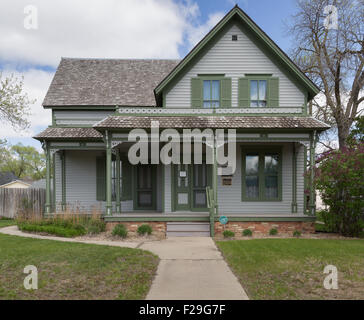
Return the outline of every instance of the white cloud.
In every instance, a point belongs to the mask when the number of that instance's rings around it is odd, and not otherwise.
[[[30,106],[31,115],[29,119],[31,123],[31,125],[29,129],[21,131],[15,131],[8,123],[3,123],[0,127],[0,137],[12,138],[21,137],[30,137],[37,133],[39,127],[47,126],[51,124],[51,114],[50,110],[44,110],[41,105],[54,73],[52,72],[48,72],[37,69],[30,69],[24,73],[20,73],[13,70],[6,69],[2,72],[4,77],[12,74],[19,79],[24,75],[24,92],[28,94],[29,98],[32,100],[36,99],[35,103]]]
[[[28,0],[1,0],[0,5],[0,59],[40,65],[57,66],[61,56],[68,57],[123,58],[178,58],[178,47],[183,44],[183,36],[188,27],[191,20],[198,13],[198,6],[192,1],[176,3],[171,0],[102,0],[51,0],[34,0],[30,3],[38,9],[38,29],[24,29],[24,20],[27,16],[24,12],[24,7],[30,4]]]
[[[61,57],[114,58],[179,58],[179,47],[191,48],[222,18],[223,13],[219,12],[209,15],[207,22],[201,25],[198,20],[200,13],[198,5],[194,0],[185,0],[177,3],[172,0],[53,0],[16,0],[0,0],[0,67],[5,74],[14,73],[18,76],[24,75],[24,88],[31,98],[36,98],[37,102],[32,107],[31,126],[28,131],[16,132],[8,125],[0,125],[0,137],[15,138],[30,137],[38,132],[51,123],[50,110],[44,110],[41,105],[54,73],[44,71],[39,67],[46,66],[56,68]],[[36,6],[38,13],[38,29],[34,30],[24,28],[24,20],[27,16],[24,12],[24,8],[30,4]],[[24,67],[25,72],[16,72],[20,67]]]

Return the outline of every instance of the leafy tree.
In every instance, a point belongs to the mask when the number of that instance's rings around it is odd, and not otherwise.
[[[298,12],[293,17],[289,32],[294,38],[294,48],[291,54],[292,58],[316,85],[321,89],[323,96],[318,95],[310,104],[310,108],[316,117],[335,126],[338,134],[339,147],[344,148],[347,144],[348,135],[353,123],[363,109],[360,105],[364,102],[363,90],[364,86],[364,25],[363,21],[364,11],[364,0],[297,0]],[[337,8],[338,28],[327,28],[328,16],[330,12],[333,19]],[[324,12],[327,5],[332,5],[336,7],[327,7],[328,11]]]
[[[23,78],[19,80],[13,74],[5,78],[0,71],[0,122],[7,122],[11,124],[14,129],[24,129],[28,128],[30,124],[27,118],[30,114],[30,105],[36,101],[34,100],[30,100],[27,94],[23,92]]]
[[[17,144],[3,149],[6,154],[4,161],[0,161],[0,171],[5,172],[11,172],[20,178],[28,177],[34,180],[38,180],[45,177],[45,157],[44,153],[37,152],[37,149],[31,146],[24,146],[21,144]]]
[[[349,135],[348,139],[348,143],[351,145],[358,143],[364,143],[364,116],[362,116],[357,118],[354,126]]]
[[[324,221],[328,228],[347,236],[358,236],[363,228],[364,214],[364,143],[360,143],[353,146],[329,152],[322,156],[319,167],[316,171],[315,178],[316,187],[320,192],[324,203],[329,207],[329,211],[325,212],[323,216]]]

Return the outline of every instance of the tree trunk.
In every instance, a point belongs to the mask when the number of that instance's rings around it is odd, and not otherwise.
[[[347,139],[349,135],[349,127],[343,126],[338,126],[338,135],[339,145],[339,149],[342,149],[347,146]]]

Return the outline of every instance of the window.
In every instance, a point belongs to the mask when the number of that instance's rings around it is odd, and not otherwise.
[[[271,151],[253,151],[243,152],[243,164],[242,168],[243,174],[242,198],[244,201],[281,200],[281,152],[277,150]]]
[[[250,83],[250,106],[253,107],[266,107],[267,105],[267,80],[251,80]]]
[[[220,106],[220,80],[204,80],[203,83],[203,107],[206,108],[216,108]]]
[[[116,160],[114,159],[112,159],[112,201],[116,201],[116,190],[117,182],[116,165]],[[120,185],[120,194],[121,192],[121,180],[122,182],[121,175],[122,170],[121,165],[121,161],[120,163],[120,181],[119,179]]]

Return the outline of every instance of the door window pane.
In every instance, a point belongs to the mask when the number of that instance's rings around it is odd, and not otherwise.
[[[141,192],[141,190],[138,194],[138,202],[140,206],[145,206],[147,207],[152,205],[152,193],[150,192]]]
[[[195,207],[206,207],[206,192],[204,191],[195,191],[194,194],[194,201]]]

